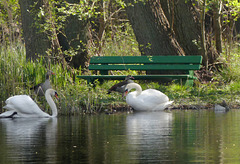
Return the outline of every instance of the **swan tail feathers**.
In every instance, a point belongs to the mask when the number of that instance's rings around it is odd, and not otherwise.
[[[175,101],[169,101],[165,104],[165,108],[167,108]]]
[[[0,118],[11,118],[18,113],[14,111],[7,111],[5,112],[1,114],[0,113]]]
[[[169,107],[174,101],[168,101],[164,103],[162,103],[160,104],[155,107],[152,111],[156,111],[163,110]]]

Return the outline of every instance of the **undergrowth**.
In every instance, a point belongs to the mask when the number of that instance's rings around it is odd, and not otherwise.
[[[127,108],[128,107],[122,95],[118,93],[107,94],[107,90],[113,85],[120,81],[107,81],[101,84],[97,81],[95,82],[96,87],[87,84],[86,80],[78,79],[73,80],[73,72],[77,75],[79,70],[69,71],[63,68],[61,64],[56,63],[51,65],[51,69],[55,74],[51,78],[52,87],[57,90],[61,101],[56,101],[59,109],[59,114],[66,115],[101,112],[106,111],[111,112],[117,109]],[[224,62],[229,66],[224,68],[213,77],[213,81],[203,84],[196,80],[194,87],[187,87],[176,84],[162,85],[155,82],[139,81],[135,81],[142,86],[143,90],[149,88],[154,88],[159,90],[169,96],[170,100],[174,100],[173,106],[177,107],[187,105],[197,105],[206,107],[210,107],[217,103],[221,103],[224,99],[231,107],[238,107],[240,96],[239,98],[240,88],[240,73],[238,65],[238,61],[239,57],[236,53],[231,60]],[[43,98],[37,97],[30,88],[36,84],[43,82],[45,80],[45,76],[48,66],[45,64],[43,59],[40,59],[36,62],[26,61],[24,45],[18,45],[14,47],[1,47],[0,52],[0,88],[1,112],[3,111],[4,101],[11,96],[21,94],[28,94],[43,108],[47,111],[49,110],[48,106]],[[115,74],[137,74],[137,72],[130,71],[128,72],[115,72]]]

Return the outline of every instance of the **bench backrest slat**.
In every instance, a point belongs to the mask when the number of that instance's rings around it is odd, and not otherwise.
[[[151,63],[160,64],[201,64],[202,62],[202,57],[200,56],[105,56],[103,57],[93,56],[90,61],[90,64],[139,64],[137,63],[146,64],[153,64]]]
[[[196,70],[200,69],[200,65],[182,64],[173,64],[169,65],[165,64],[160,65],[154,64],[147,64],[143,65],[91,65],[89,66],[89,70],[138,70],[142,71],[147,70]]]

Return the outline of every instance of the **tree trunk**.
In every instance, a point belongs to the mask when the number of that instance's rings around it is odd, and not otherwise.
[[[31,13],[32,8],[30,7],[33,6],[37,1],[38,8],[41,4],[42,6],[42,1],[36,0],[19,0],[20,7],[21,11],[21,15],[23,32],[24,39],[25,43],[26,53],[26,58],[32,60],[34,60],[38,58],[37,54],[41,55],[45,55],[47,50],[50,46],[50,43],[48,39],[46,34],[41,32],[40,31],[34,24],[35,22],[34,17]]]
[[[201,41],[202,39],[201,44],[202,54],[203,58],[203,62],[206,68],[208,68],[208,56],[206,50],[205,35],[205,14],[206,0],[203,0],[202,10],[201,19],[201,35],[202,33],[201,37]]]
[[[174,18],[173,23],[173,28],[176,35],[176,38],[184,51],[186,55],[201,55],[201,50],[199,50],[199,45],[201,38],[201,28],[199,18],[199,13],[196,12],[194,6],[193,6],[191,1],[181,0],[172,0],[172,5],[174,5],[173,10],[174,8],[174,14],[173,12],[174,17],[172,16]]]
[[[87,23],[83,21],[78,20],[78,17],[76,16],[70,16],[66,22],[65,27],[63,31],[65,32],[66,38],[68,42],[69,46],[69,48],[71,48],[76,51],[77,55],[73,56],[72,60],[70,60],[70,64],[77,69],[80,65],[83,69],[86,65],[87,60],[88,61],[88,55],[86,50],[87,40]]]
[[[181,47],[176,39],[174,34],[171,30],[169,22],[162,8],[159,0],[148,0],[145,4],[141,2],[135,3],[131,0],[127,0],[125,2],[135,4],[132,6],[130,6],[126,9],[128,17],[133,28],[137,41],[138,41],[140,50],[142,55],[185,55],[184,51]]]
[[[67,50],[73,49],[77,54],[71,58],[67,57],[65,58],[69,60],[70,65],[76,68],[80,67],[85,67],[87,59],[87,54],[86,47],[87,43],[87,39],[86,35],[87,31],[86,25],[87,27],[86,21],[81,21],[75,16],[70,16],[66,22],[65,26],[62,30],[65,35],[55,30],[55,33],[49,33],[53,36],[47,36],[47,34],[39,31],[41,30],[35,26],[37,15],[36,17],[37,12],[32,12],[32,6],[36,4],[35,9],[42,7],[44,1],[40,0],[19,0],[21,11],[22,22],[23,30],[23,34],[25,43],[26,51],[26,55],[27,59],[31,59],[34,60],[38,58],[37,54],[46,56],[46,51],[51,48],[51,49],[57,50],[50,53],[59,53],[58,48],[61,48],[62,51]],[[74,1],[68,0],[70,4],[70,2],[74,3]],[[53,38],[51,42],[48,37]],[[56,28],[53,23],[52,28]],[[44,3],[45,7],[48,5]],[[44,2],[47,3],[47,1]]]
[[[222,51],[222,38],[221,23],[221,17],[220,17],[222,2],[220,1],[215,1],[217,2],[213,3],[213,28],[215,35],[216,49],[218,53],[221,53]]]
[[[86,48],[87,42],[87,35],[88,31],[87,24],[87,20],[79,20],[78,16],[69,16],[67,20],[65,26],[63,30],[64,31],[67,38],[66,38],[70,47],[71,48],[76,51],[76,55],[74,56],[70,62],[71,65],[76,68],[79,68],[80,65],[82,68],[86,67],[86,64],[88,60],[87,46]],[[67,0],[68,3],[79,3],[79,0]]]
[[[140,46],[140,50],[142,53],[142,55],[201,55],[202,53],[201,44],[205,43],[206,39],[201,40],[201,33],[202,35],[200,20],[200,14],[193,5],[193,1],[179,0],[171,0],[167,1],[161,0],[149,0],[144,3],[142,2],[134,3],[133,0],[125,0],[127,4],[131,4],[126,10],[138,42]],[[208,52],[203,53],[207,54]],[[205,57],[208,55],[204,55]],[[208,61],[204,62],[207,63]]]

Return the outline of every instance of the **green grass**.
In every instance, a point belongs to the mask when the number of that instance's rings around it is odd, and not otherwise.
[[[60,99],[57,103],[59,109],[59,113],[63,115],[70,115],[88,113],[93,113],[106,111],[111,112],[117,109],[127,109],[127,105],[122,97],[120,93],[115,93],[107,94],[107,90],[118,81],[110,81],[104,82],[101,86],[97,81],[95,89],[91,85],[87,85],[86,81],[81,79],[77,79],[73,82],[73,73],[65,69],[64,70],[60,64],[52,64],[51,69],[56,75],[51,76],[51,81],[52,85],[58,92]],[[154,88],[159,90],[169,96],[170,100],[175,100],[173,105],[177,107],[199,105],[197,106],[212,107],[215,103],[220,103],[224,100],[231,106],[235,108],[239,107],[240,79],[239,81],[240,74],[238,62],[240,56],[234,55],[234,59],[226,64],[231,67],[222,68],[221,72],[215,74],[213,82],[202,84],[196,80],[195,87],[185,87],[177,84],[163,85],[159,85],[158,83],[141,81],[136,81],[142,86],[143,90],[149,88]],[[41,99],[34,94],[30,87],[45,80],[45,74],[48,67],[41,58],[36,62],[26,61],[24,45],[18,45],[14,47],[1,47],[0,52],[0,89],[1,93],[0,97],[1,107],[5,105],[5,100],[12,95],[23,94],[31,95],[34,100],[46,111],[50,111],[44,99]],[[137,74],[133,71],[128,72],[116,72],[116,74]],[[79,70],[73,70],[77,74]]]
[[[73,72],[62,68],[62,64],[51,64],[51,70],[56,74],[51,77],[51,83],[53,88],[57,90],[60,98],[60,100],[57,104],[60,114],[67,115],[71,114],[93,113],[101,111],[105,111],[107,109],[111,111],[114,107],[120,105],[115,102],[123,103],[124,102],[120,95],[116,94],[110,95],[107,94],[107,88],[114,84],[114,81],[109,82],[102,85],[97,84],[96,89],[89,85],[88,86],[85,80],[76,79],[74,82],[73,77]],[[5,100],[9,97],[14,95],[25,94],[30,95],[40,106],[40,107],[46,111],[49,111],[48,107],[44,99],[36,96],[30,88],[35,85],[44,81],[45,81],[45,74],[48,68],[47,64],[45,64],[43,59],[39,59],[38,61],[34,62],[26,61],[25,50],[23,45],[19,45],[15,47],[1,47],[0,52],[0,85],[1,93],[0,97],[1,107],[0,112],[4,111],[2,108],[5,104]],[[77,74],[79,70],[73,70]]]

